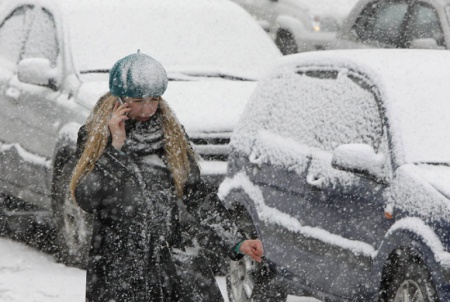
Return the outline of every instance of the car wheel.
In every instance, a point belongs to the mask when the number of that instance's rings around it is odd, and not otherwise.
[[[234,302],[283,302],[287,300],[287,294],[278,286],[273,283],[273,279],[257,278],[258,272],[258,264],[247,256],[238,261],[231,261],[230,264],[229,273],[226,277],[227,290],[229,301]]]
[[[82,268],[86,267],[92,230],[92,217],[76,205],[70,193],[69,187],[72,171],[74,167],[74,163],[69,163],[63,166],[61,173],[55,186],[55,193],[53,199],[53,210],[56,229],[56,237],[58,248],[58,257],[60,261],[68,265]]]
[[[277,33],[275,41],[276,44],[281,51],[283,55],[287,55],[297,53],[298,51],[298,47],[293,36],[289,31],[283,30],[279,30]]]
[[[385,286],[386,290],[386,294],[385,298],[379,301],[396,302],[436,302],[440,300],[437,297],[436,291],[433,285],[430,273],[419,257],[401,257],[396,264],[397,266],[394,273],[389,282],[387,282]]]

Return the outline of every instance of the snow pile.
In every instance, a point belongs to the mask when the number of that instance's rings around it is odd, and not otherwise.
[[[65,125],[60,129],[59,134],[59,139],[66,139],[73,142],[76,142],[78,137],[78,132],[80,128],[82,125],[78,123],[74,122],[72,122]]]
[[[50,256],[43,254],[21,244],[2,238],[0,240],[0,300],[4,302],[20,302],[24,301],[47,302],[56,302],[63,301],[70,302],[80,301],[84,299],[85,287],[85,271],[67,267],[61,264],[57,264]]]
[[[51,160],[47,160],[46,158],[29,152],[24,149],[21,145],[17,143],[13,144],[4,144],[0,143],[0,154],[7,152],[17,152],[20,157],[25,161],[36,165],[40,165],[50,169],[51,167]]]

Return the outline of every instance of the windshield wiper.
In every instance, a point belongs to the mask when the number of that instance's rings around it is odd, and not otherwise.
[[[255,79],[238,76],[223,73],[217,72],[191,72],[186,72],[182,74],[184,74],[189,76],[198,77],[218,78],[229,79],[227,80],[244,81],[255,81]]]
[[[449,166],[450,168],[450,162],[417,162],[414,164],[419,165],[426,165],[441,166],[441,165],[444,166]]]
[[[108,69],[95,69],[91,70],[86,70],[80,71],[80,74],[98,73],[108,73],[111,71]]]

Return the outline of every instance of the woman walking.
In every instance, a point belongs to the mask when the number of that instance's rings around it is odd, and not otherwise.
[[[228,250],[231,258],[236,260],[246,254],[259,262],[263,254],[261,242],[257,240],[246,240],[216,195],[208,193],[201,179],[195,155],[183,129],[165,100],[161,97],[167,88],[168,79],[164,68],[154,59],[138,52],[119,60],[110,71],[109,92],[100,98],[84,126],[80,129],[77,146],[78,163],[75,167],[71,184],[72,195],[82,209],[94,215],[94,227],[87,273],[86,301],[99,302],[158,301],[162,302],[223,301],[211,270],[196,271],[196,263],[199,264],[196,250],[186,246],[185,237],[180,229],[178,200],[182,200],[190,214],[205,228],[211,230],[220,240],[219,246],[208,246],[209,249]]]

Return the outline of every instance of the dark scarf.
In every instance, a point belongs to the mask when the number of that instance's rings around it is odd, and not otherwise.
[[[130,120],[126,121],[126,128],[127,138],[124,146],[123,151],[128,154],[137,156],[141,156],[153,154],[161,154],[164,146],[164,134],[162,126],[162,115],[158,112],[150,118],[147,122],[141,122]]]

